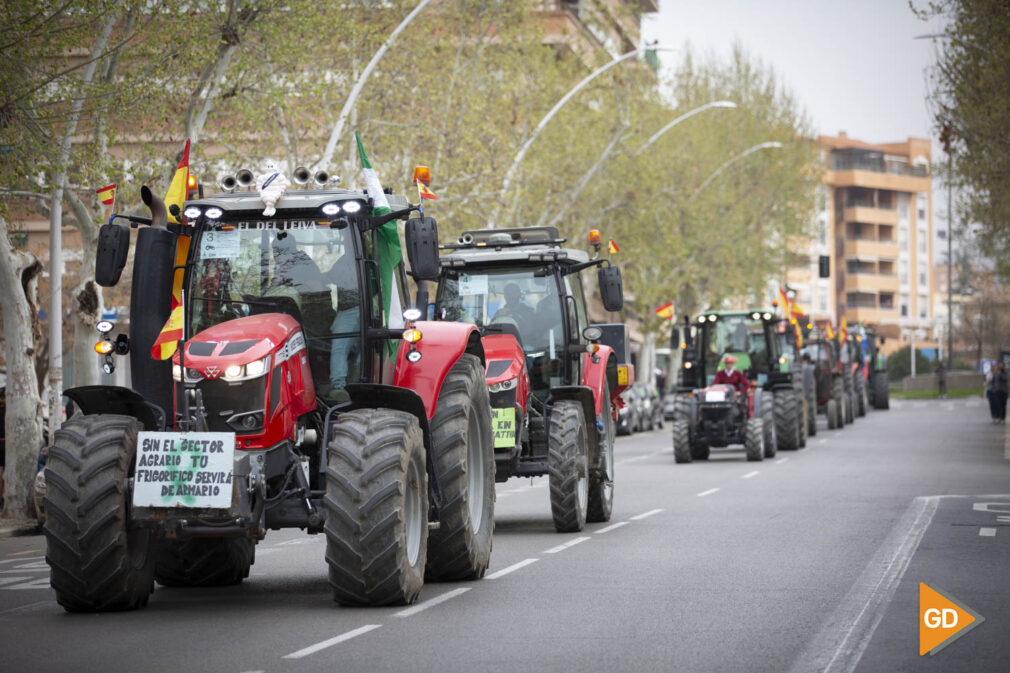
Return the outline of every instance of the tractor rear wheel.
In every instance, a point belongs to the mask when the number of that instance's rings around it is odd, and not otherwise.
[[[759,418],[752,418],[747,420],[745,431],[745,445],[746,457],[748,461],[762,461],[765,453],[763,420]]]
[[[693,459],[693,453],[691,445],[689,425],[687,420],[674,420],[672,423],[672,437],[674,457],[676,463],[690,463]]]
[[[826,412],[829,430],[838,429],[840,428],[840,418],[839,420],[840,413],[838,407],[838,402],[834,399],[830,399],[827,404]]]
[[[615,433],[611,407],[609,384],[605,380],[602,389],[603,431],[597,433],[599,437],[596,465],[590,472],[587,519],[588,522],[602,522],[609,521],[612,513],[614,489],[614,449]]]
[[[793,390],[797,398],[798,407],[798,423],[800,434],[799,448],[805,448],[807,443],[808,417],[808,409],[806,400],[801,391]]]
[[[874,391],[874,408],[878,410],[884,410],[889,409],[889,386],[888,373],[885,371],[879,371],[874,373],[873,379]]]
[[[69,612],[102,612],[144,608],[152,591],[157,546],[148,529],[131,527],[129,519],[131,492],[126,485],[134,467],[138,433],[144,426],[134,417],[118,415],[77,415],[66,421],[54,435],[54,444],[50,447],[46,471],[47,492],[44,505],[47,516],[44,528],[47,543],[46,560],[51,569],[51,581],[58,603]]]
[[[770,391],[761,391],[761,415],[763,426],[764,438],[764,456],[768,458],[772,457],[776,454],[778,442],[774,408],[774,394]]]
[[[583,530],[586,521],[588,504],[588,452],[584,413],[580,403],[572,400],[562,400],[555,403],[550,410],[548,445],[548,467],[551,508],[555,527],[558,532],[577,532]]]
[[[836,402],[838,409],[838,423],[836,427],[843,427],[846,422],[847,415],[846,410],[846,395],[844,387],[844,383],[841,377],[835,376],[832,381],[832,397]]]
[[[789,389],[782,389],[774,392],[774,418],[779,450],[797,450],[800,446],[801,437],[800,437],[802,421],[800,401],[795,390]]]
[[[867,409],[866,398],[866,384],[860,373],[855,380],[855,394],[856,398],[855,413],[857,417],[865,417]]]
[[[203,587],[236,585],[248,577],[255,553],[255,541],[244,538],[197,538],[167,541],[162,544],[155,567],[155,580],[161,585],[171,587]]]
[[[808,437],[816,436],[817,432],[817,420],[818,410],[816,390],[813,384],[807,391],[807,408],[808,412],[807,419],[807,433]]]
[[[440,527],[429,533],[426,577],[433,580],[454,581],[478,579],[483,576],[490,561],[494,524],[495,484],[495,468],[489,394],[483,367],[477,357],[464,353],[450,371],[442,386],[431,423],[432,458],[444,501],[440,509]]]
[[[343,605],[375,605],[408,604],[415,601],[423,584],[428,532],[428,490],[423,439],[417,418],[408,413],[382,408],[354,410],[340,414],[334,426],[327,454],[325,510],[326,560],[329,567],[329,581],[335,601]]]

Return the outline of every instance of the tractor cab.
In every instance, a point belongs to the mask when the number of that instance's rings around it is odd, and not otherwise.
[[[704,387],[712,385],[716,373],[721,368],[724,356],[730,355],[738,359],[735,367],[745,375],[749,381],[756,382],[759,387],[766,389],[781,379],[779,346],[773,328],[773,315],[767,311],[724,311],[720,312],[709,312],[698,315],[693,324],[689,322],[685,324],[684,354],[679,387],[685,389]]]

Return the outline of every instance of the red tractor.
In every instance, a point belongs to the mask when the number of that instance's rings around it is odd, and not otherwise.
[[[324,187],[288,191],[268,217],[256,191],[242,191],[189,201],[179,213],[181,224],[168,224],[164,204],[145,187],[142,193],[152,217],[125,216],[138,231],[132,286],[130,334],[110,339],[107,323],[96,349],[106,354],[106,371],[115,368],[114,353],[130,355],[133,388],[94,386],[65,391],[81,410],[58,429],[48,455],[45,533],[52,586],[67,611],[110,611],[143,607],[157,582],[167,586],[230,585],[244,580],[254,559],[255,545],[270,529],[295,528],[326,536],[326,558],[334,600],[347,606],[413,603],[425,579],[454,581],[480,578],[489,564],[494,520],[494,459],[484,346],[474,325],[418,321],[421,312],[406,307],[406,280],[395,219],[406,219],[406,244],[414,278],[436,278],[438,270],[437,228],[433,218],[407,218],[414,209],[403,197],[388,196],[393,211],[376,214],[366,193]],[[101,232],[95,279],[104,287],[118,283],[130,244],[130,228],[110,223]],[[181,274],[180,345],[172,360],[152,359],[152,346],[173,310],[173,276]]]
[[[586,523],[610,520],[613,499],[615,419],[621,401],[618,395],[632,383],[633,374],[626,355],[625,325],[590,325],[581,271],[598,266],[598,282],[604,309],[617,312],[623,305],[620,271],[604,259],[591,258],[582,250],[561,248],[565,241],[554,227],[507,228],[466,231],[441,259],[442,271],[434,310],[440,319],[477,326],[482,334],[487,363],[486,376],[494,416],[496,477],[499,482],[512,477],[549,476],[551,508],[555,527],[559,532],[581,531]]]

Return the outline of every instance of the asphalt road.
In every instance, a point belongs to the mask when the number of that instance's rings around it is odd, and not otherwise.
[[[272,533],[260,544],[250,578],[242,586],[219,589],[157,589],[143,612],[99,615],[68,615],[53,601],[41,536],[0,539],[0,671],[204,671],[217,673],[347,671],[930,671],[1007,671],[1010,663],[1010,496],[1010,471],[1004,427],[991,425],[982,399],[895,403],[889,412],[873,412],[840,431],[827,431],[824,421],[806,449],[757,463],[745,462],[742,451],[715,452],[710,462],[674,465],[668,429],[618,439],[615,511],[610,524],[592,524],[581,534],[554,533],[543,479],[499,484],[492,568],[482,582],[425,585],[420,601],[410,608],[346,609],[333,604],[327,585],[323,539],[288,531]],[[943,589],[984,616],[986,622],[932,657],[918,655],[918,583]]]

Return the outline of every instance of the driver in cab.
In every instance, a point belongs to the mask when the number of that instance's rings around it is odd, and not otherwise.
[[[522,301],[522,293],[518,283],[510,282],[505,286],[504,290],[505,304],[499,308],[494,317],[495,319],[502,318],[511,318],[519,325],[523,325],[528,324],[535,316],[534,310],[529,305]]]
[[[742,372],[735,370],[734,366],[738,361],[737,357],[727,354],[723,358],[724,369],[719,370],[715,375],[713,383],[716,385],[721,384],[727,384],[733,386],[741,396],[745,395],[749,384],[747,379]]]

